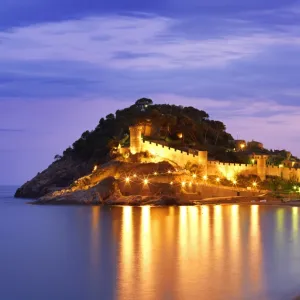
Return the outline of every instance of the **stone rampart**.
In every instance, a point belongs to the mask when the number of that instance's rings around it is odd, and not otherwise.
[[[157,156],[162,158],[166,158],[174,162],[180,166],[183,167],[188,163],[197,164],[197,165],[201,165],[204,167],[204,171],[206,174],[207,158],[207,152],[205,151],[200,151],[199,150],[198,155],[194,154],[191,154],[185,151],[180,150],[159,144],[153,142],[147,141],[143,141],[142,146],[142,151],[147,151],[154,156]]]
[[[257,170],[256,165],[245,164],[229,163],[223,163],[216,161],[209,161],[207,167],[207,174],[210,175],[214,175],[224,177],[230,180],[236,178],[237,175],[241,174],[246,176],[253,175],[257,175]]]
[[[201,166],[203,174],[219,176],[224,177],[230,180],[234,179],[239,174],[247,176],[252,175],[258,176],[261,180],[265,180],[267,176],[271,176],[280,177],[286,180],[294,180],[300,182],[300,169],[273,166],[267,164],[268,155],[254,155],[252,160],[256,161],[256,164],[246,164],[224,163],[216,161],[208,161],[208,155],[207,151],[197,151],[197,150],[189,152],[173,148],[150,141],[144,141],[142,138],[143,127],[139,125],[130,127],[130,152],[133,154],[143,151],[147,151],[159,160],[168,159],[181,167],[185,167],[189,163]]]

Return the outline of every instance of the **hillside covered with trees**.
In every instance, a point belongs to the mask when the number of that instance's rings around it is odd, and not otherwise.
[[[137,124],[142,124],[146,122],[150,122],[154,130],[150,138],[180,149],[192,148],[202,150],[208,150],[211,157],[221,161],[230,161],[239,162],[239,157],[232,152],[227,150],[234,148],[233,138],[230,134],[226,132],[226,127],[221,121],[210,120],[208,113],[204,111],[191,107],[187,107],[165,104],[153,104],[152,99],[143,98],[138,100],[135,104],[122,110],[117,110],[114,114],[112,113],[100,119],[99,123],[93,131],[85,131],[79,139],[73,143],[73,145],[64,151],[63,157],[70,156],[80,160],[91,161],[95,163],[100,163],[105,160],[113,148],[119,145],[124,146],[129,145],[129,126]]]

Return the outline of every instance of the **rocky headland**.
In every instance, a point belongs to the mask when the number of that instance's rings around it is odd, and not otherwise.
[[[188,176],[184,171],[179,171],[170,163],[166,161],[157,163],[146,162],[140,163],[126,162],[118,160],[112,160],[98,167],[88,175],[79,178],[75,180],[66,188],[48,187],[46,178],[40,182],[40,177],[24,185],[19,192],[32,194],[32,189],[34,189],[35,195],[40,195],[34,203],[39,204],[89,204],[93,205],[97,204],[116,205],[188,205],[192,203],[182,195],[178,189],[182,180]],[[37,191],[36,187],[40,188]]]
[[[285,191],[298,196],[298,182],[282,179],[279,175],[264,182],[264,176],[260,176],[261,164],[253,171],[249,161],[254,152],[259,155],[259,159],[265,163],[269,154],[272,159],[284,164],[296,166],[300,161],[285,151],[271,151],[263,148],[261,143],[253,142],[247,145],[242,141],[235,141],[226,130],[226,126],[220,121],[211,120],[206,112],[195,108],[164,104],[153,104],[152,99],[142,98],[133,105],[102,118],[94,130],[84,132],[79,139],[64,151],[62,155],[55,155],[55,160],[49,167],[21,186],[15,193],[15,197],[34,199],[37,204],[96,204],[119,205],[123,204],[134,205],[182,205],[199,204],[200,200],[209,203],[233,202],[254,203],[268,199],[274,203],[280,203],[285,197]],[[277,198],[265,193],[260,194],[260,190],[276,190]],[[207,173],[208,160],[219,165]],[[242,168],[236,167],[235,164],[247,166],[250,171],[244,176]],[[230,170],[222,166],[230,161]],[[153,145],[162,150],[158,155]],[[240,142],[243,148],[236,150]],[[279,201],[278,193],[283,195]]]

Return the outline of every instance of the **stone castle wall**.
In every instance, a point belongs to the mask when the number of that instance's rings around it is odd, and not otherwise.
[[[142,151],[147,151],[153,155],[154,156],[160,157],[162,158],[166,158],[178,164],[179,166],[184,167],[188,162],[194,164],[201,165],[203,166],[205,170],[204,172],[206,173],[207,160],[207,152],[205,151],[200,151],[199,150],[198,155],[193,154],[173,148],[169,147],[159,144],[147,141],[143,141],[142,144]]]
[[[290,168],[286,167],[282,167],[270,165],[269,165],[267,166],[266,167],[266,176],[280,177],[286,180],[293,180],[295,181],[300,182],[300,169]]]
[[[253,175],[257,175],[257,165],[243,164],[227,163],[223,163],[215,161],[209,161],[207,165],[207,174],[210,175],[214,175],[222,177],[224,177],[230,180],[236,178],[237,175],[241,174],[246,176]]]
[[[224,163],[216,161],[208,161],[208,155],[207,151],[195,151],[195,153],[191,153],[166,146],[149,141],[143,141],[142,136],[143,126],[134,126],[130,128],[130,152],[134,154],[143,151],[147,151],[159,160],[160,159],[166,158],[182,167],[185,167],[187,163],[197,164],[197,165],[201,166],[203,174],[225,177],[230,180],[236,178],[237,175],[243,175],[247,176],[254,175],[258,176],[261,180],[265,180],[267,175],[268,176],[280,177],[286,180],[294,180],[300,182],[300,169],[273,166],[271,165],[267,165],[267,155],[255,155],[256,164],[246,164]]]

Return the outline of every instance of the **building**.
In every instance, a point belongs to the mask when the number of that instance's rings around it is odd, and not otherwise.
[[[283,165],[279,166],[269,165],[267,163],[268,155],[253,155],[251,164],[224,163],[217,161],[208,161],[208,152],[195,150],[191,151],[186,151],[180,150],[157,143],[143,140],[142,136],[143,130],[143,125],[130,126],[130,146],[129,150],[131,154],[134,154],[142,152],[149,152],[153,157],[156,162],[166,160],[172,161],[174,163],[183,168],[189,163],[197,165],[201,168],[204,176],[208,175],[212,175],[224,177],[230,180],[234,180],[238,174],[247,176],[254,175],[258,176],[261,180],[265,180],[267,176],[281,177],[287,180],[294,180],[300,182],[300,169],[287,167]],[[245,144],[246,145],[245,141],[240,140],[238,144],[241,150]],[[123,149],[120,153],[126,153]]]
[[[236,151],[243,151],[246,147],[247,144],[245,140],[235,140],[235,147]]]
[[[264,149],[264,145],[260,142],[258,142],[253,140],[247,143],[247,148],[254,149]]]

